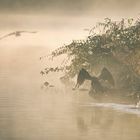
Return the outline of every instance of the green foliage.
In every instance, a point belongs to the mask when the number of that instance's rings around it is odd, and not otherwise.
[[[134,21],[134,19],[122,19],[121,21],[117,22],[118,21],[113,21],[109,18],[105,18],[104,22],[98,24],[90,30],[89,35],[85,40],[80,40],[72,41],[69,45],[65,45],[55,50],[51,53],[51,58],[57,57],[63,54],[67,54],[67,59],[71,62],[65,64],[59,68],[58,67],[54,68],[45,68],[42,72],[48,74],[49,72],[64,71],[66,75],[73,78],[82,67],[92,71],[93,68],[99,65],[110,65],[110,67],[113,63],[120,64],[124,64],[132,66],[132,64],[130,65],[126,60],[135,50],[140,48],[140,23],[139,19],[138,19]],[[138,55],[137,58],[139,58]]]

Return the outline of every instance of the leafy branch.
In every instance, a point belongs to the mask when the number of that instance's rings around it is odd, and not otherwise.
[[[138,69],[140,68],[140,64],[138,62],[136,63],[133,61],[139,59],[140,45],[140,21],[139,19],[135,20],[131,18],[129,19],[123,19],[120,21],[113,21],[109,18],[105,18],[104,22],[97,23],[95,27],[92,28],[89,33],[90,33],[88,37],[84,40],[76,40],[72,41],[69,45],[65,45],[53,51],[52,52],[50,56],[53,58],[58,57],[64,54],[68,55],[67,56],[66,60],[64,60],[65,63],[59,67],[50,68],[46,68],[40,73],[44,74],[48,74],[49,72],[53,72],[64,71],[66,75],[70,77],[74,77],[79,70],[83,67],[90,70],[91,69],[97,65],[98,65],[112,61],[112,60],[126,65],[130,65],[137,74],[139,74]],[[132,55],[133,53],[134,51],[137,55]],[[132,60],[127,61],[128,57]]]

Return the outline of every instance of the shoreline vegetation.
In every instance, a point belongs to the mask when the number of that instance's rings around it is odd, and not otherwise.
[[[92,74],[97,74],[103,67],[107,67],[113,75],[116,84],[115,88],[118,89],[123,90],[128,93],[129,92],[133,97],[139,98],[140,94],[140,19],[138,18],[135,20],[131,18],[129,19],[122,19],[119,21],[113,21],[109,18],[105,18],[103,22],[97,23],[89,32],[89,36],[84,40],[76,40],[72,41],[69,45],[65,45],[53,51],[49,57],[53,60],[53,58],[59,57],[61,55],[66,55],[66,57],[60,66],[61,67],[48,67],[44,68],[41,72],[42,75],[45,75],[51,72],[57,72],[62,71],[65,75],[65,79],[72,79],[77,75],[81,68],[85,68],[89,72]]]

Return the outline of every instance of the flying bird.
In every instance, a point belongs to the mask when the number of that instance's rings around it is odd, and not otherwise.
[[[79,88],[79,86],[81,86],[84,82],[85,80],[89,80],[91,81],[91,85],[92,91],[93,89],[96,93],[99,92],[104,92],[106,91],[106,87],[105,87],[101,84],[100,80],[109,81],[107,82],[111,84],[110,85],[114,86],[115,84],[114,80],[112,75],[107,68],[104,67],[101,72],[101,73],[98,77],[92,76],[84,69],[82,68],[79,72],[78,76],[77,77],[77,81],[76,85],[74,89]]]
[[[35,31],[16,31],[5,35],[1,37],[0,36],[0,40],[10,36],[14,36],[17,37],[21,36],[22,33],[38,33]]]

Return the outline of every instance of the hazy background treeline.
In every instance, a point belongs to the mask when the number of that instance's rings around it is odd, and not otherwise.
[[[70,14],[74,15],[76,14],[80,15],[85,14],[91,14],[95,16],[99,14],[102,15],[106,14],[111,12],[111,14],[120,14],[120,15],[124,14],[124,13],[128,15],[128,14],[132,15],[134,13],[139,12],[139,6],[140,2],[137,0],[105,0],[107,1],[99,0],[70,0],[72,1],[66,0],[39,0],[41,1],[35,0],[0,0],[0,11],[4,13],[27,13],[25,14],[33,13],[38,14],[36,13],[47,14]]]

